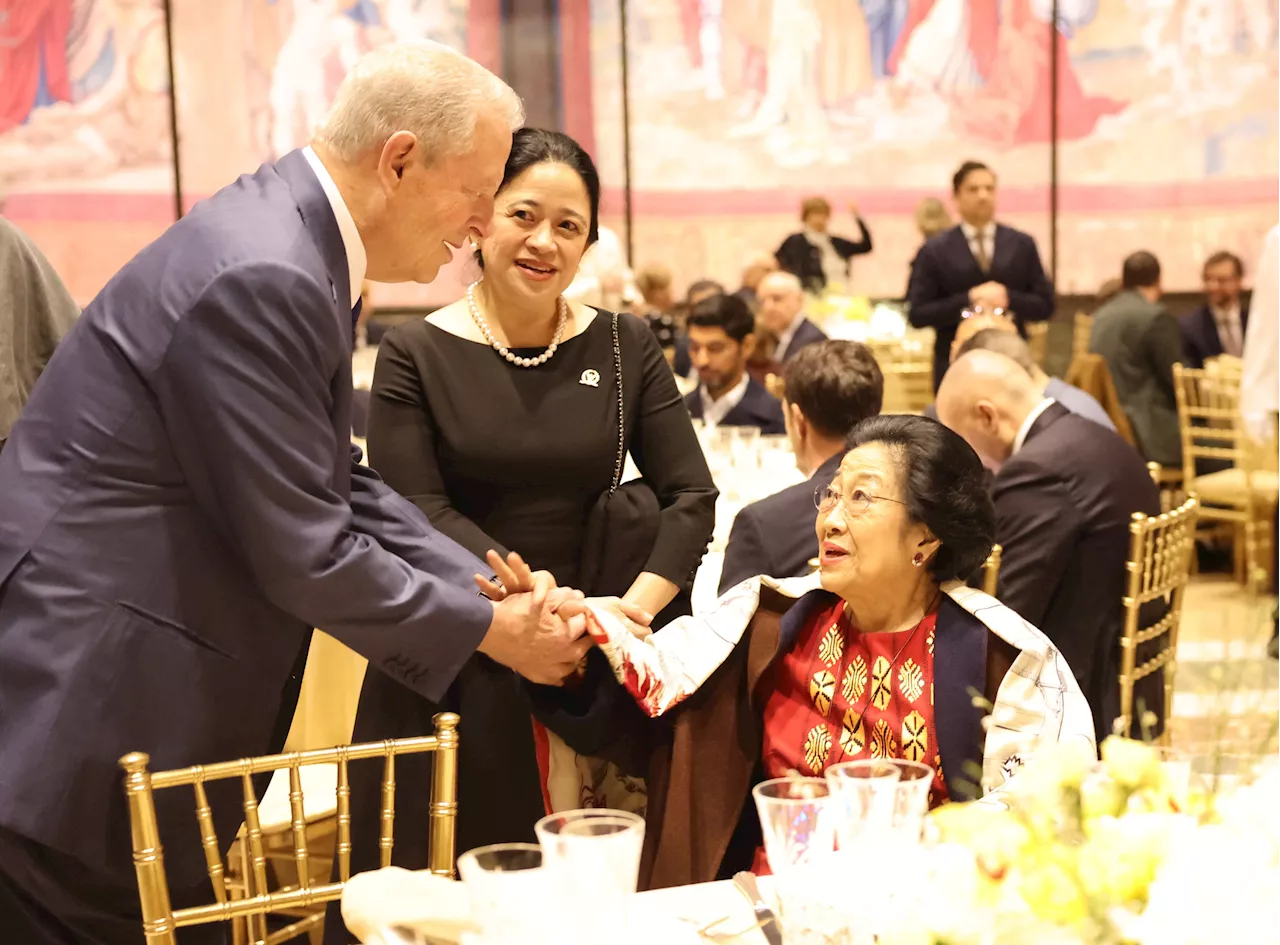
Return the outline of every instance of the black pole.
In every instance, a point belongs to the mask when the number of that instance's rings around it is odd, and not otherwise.
[[[633,262],[632,211],[632,181],[629,102],[629,74],[627,12],[627,0],[619,0],[621,51],[621,71],[623,167],[624,173],[624,218],[626,231],[625,244],[628,266]]]
[[[1059,4],[1058,0],[1051,0],[1050,34],[1050,183],[1050,242],[1049,263],[1050,275],[1056,290],[1058,274],[1058,223],[1059,203],[1058,199],[1059,167],[1058,161],[1059,131],[1058,111],[1059,107],[1059,48],[1057,23]]]
[[[172,18],[172,0],[163,0],[167,61],[170,89],[169,114],[170,119],[171,157],[174,187],[175,220],[181,219],[184,213],[184,205],[180,171],[176,77],[174,65]]]

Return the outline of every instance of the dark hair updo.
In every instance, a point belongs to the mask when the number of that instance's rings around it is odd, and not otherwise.
[[[497,192],[501,194],[514,180],[531,167],[545,163],[560,163],[572,169],[582,180],[589,199],[590,216],[587,243],[588,248],[598,240],[599,228],[600,181],[595,165],[588,153],[571,137],[558,131],[525,127],[516,131],[513,136],[512,146],[504,168],[503,178]],[[483,268],[483,257],[477,248],[476,262]]]
[[[986,484],[985,471],[976,453],[960,436],[934,420],[914,415],[883,415],[866,420],[854,428],[847,441],[849,449],[872,443],[883,444],[895,459],[909,519],[924,524],[941,545],[928,566],[931,574],[939,584],[955,579],[966,580],[985,562],[995,539],[995,512]]]

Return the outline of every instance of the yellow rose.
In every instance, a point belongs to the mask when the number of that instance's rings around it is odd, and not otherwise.
[[[1105,771],[1116,783],[1130,790],[1137,790],[1145,787],[1160,788],[1164,783],[1159,755],[1153,748],[1140,742],[1112,735],[1102,744],[1102,755]]]

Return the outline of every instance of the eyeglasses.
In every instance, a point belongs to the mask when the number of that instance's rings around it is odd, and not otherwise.
[[[866,513],[873,502],[878,501],[885,501],[903,505],[907,503],[892,498],[870,494],[862,490],[855,490],[848,496],[843,496],[832,487],[817,487],[814,493],[814,503],[819,512],[828,513],[838,504],[843,502],[843,506],[848,514],[859,516]]]

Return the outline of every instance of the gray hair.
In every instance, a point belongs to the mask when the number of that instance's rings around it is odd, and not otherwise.
[[[479,64],[445,45],[429,41],[392,43],[362,55],[340,84],[329,112],[314,138],[344,160],[353,161],[372,148],[379,148],[397,131],[413,132],[428,161],[467,152],[473,144],[476,119],[489,111],[501,116],[513,132],[525,123],[522,101],[506,83]]]
[[[792,294],[803,295],[804,291],[803,286],[798,277],[792,273],[782,270],[778,270],[766,274],[761,280],[761,288],[766,282],[786,287]]]

